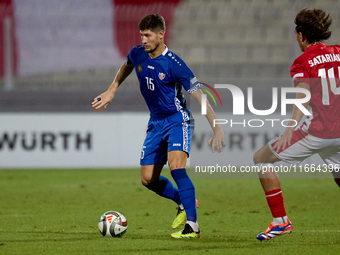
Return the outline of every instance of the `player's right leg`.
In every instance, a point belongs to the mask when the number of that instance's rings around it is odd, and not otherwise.
[[[162,139],[161,133],[161,129],[163,125],[162,121],[151,121],[150,119],[148,126],[147,135],[144,142],[141,153],[141,157],[140,162],[141,166],[140,170],[141,176],[141,181],[144,186],[150,190],[163,197],[173,200],[177,204],[181,207],[181,202],[178,190],[172,183],[169,179],[161,175],[160,175],[163,167],[167,160],[167,144]]]

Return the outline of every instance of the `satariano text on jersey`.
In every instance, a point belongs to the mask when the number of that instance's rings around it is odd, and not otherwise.
[[[325,63],[330,62],[340,62],[340,54],[323,54],[325,55],[320,55],[315,57],[311,60],[308,61],[308,62],[311,68],[312,67],[316,65]]]

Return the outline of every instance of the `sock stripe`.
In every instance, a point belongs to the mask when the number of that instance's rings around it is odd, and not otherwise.
[[[266,197],[272,197],[277,195],[283,192],[281,191],[278,192],[274,194],[266,195]]]

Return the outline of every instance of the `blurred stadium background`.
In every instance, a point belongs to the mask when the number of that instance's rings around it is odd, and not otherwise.
[[[254,87],[260,79],[261,85],[256,88],[255,105],[265,107],[272,102],[261,97],[269,88],[266,84],[278,86],[290,86],[289,68],[295,58],[301,54],[294,36],[294,18],[302,8],[321,8],[330,13],[333,19],[332,38],[326,43],[337,44],[340,40],[340,13],[339,0],[150,0],[0,0],[0,113],[28,113],[54,112],[65,113],[92,113],[90,103],[95,96],[107,89],[132,46],[141,43],[137,25],[141,18],[150,13],[159,13],[165,17],[167,27],[166,36],[166,44],[188,64],[200,80],[211,85],[219,83],[231,83],[238,79],[251,80]],[[120,88],[115,100],[106,111],[118,113],[131,112],[147,113],[147,108],[139,91],[138,83],[134,72]],[[230,106],[223,110],[232,111]],[[228,100],[227,105],[232,106]]]
[[[140,43],[137,25],[141,18],[147,14],[155,12],[163,15],[167,23],[166,42],[171,49],[186,61],[200,80],[209,84],[226,83],[232,78],[289,78],[289,68],[293,61],[300,53],[294,37],[294,17],[301,8],[321,8],[330,13],[333,19],[332,36],[328,43],[335,44],[340,42],[339,8],[335,8],[340,2],[336,0],[175,0],[101,0],[97,1],[87,0],[64,0],[55,2],[51,0],[0,0],[0,7],[0,107],[1,111],[92,111],[88,103],[93,96],[106,89],[113,79],[119,66],[132,46]],[[107,111],[147,110],[139,93],[138,82],[132,74],[120,89],[120,96],[117,100],[134,102],[134,104],[117,103],[115,108],[111,107]],[[12,72],[14,78],[9,78]]]

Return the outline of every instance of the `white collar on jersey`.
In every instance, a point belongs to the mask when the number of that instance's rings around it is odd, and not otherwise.
[[[165,56],[168,51],[168,47],[165,45],[166,48],[165,49],[162,53],[163,56]]]

